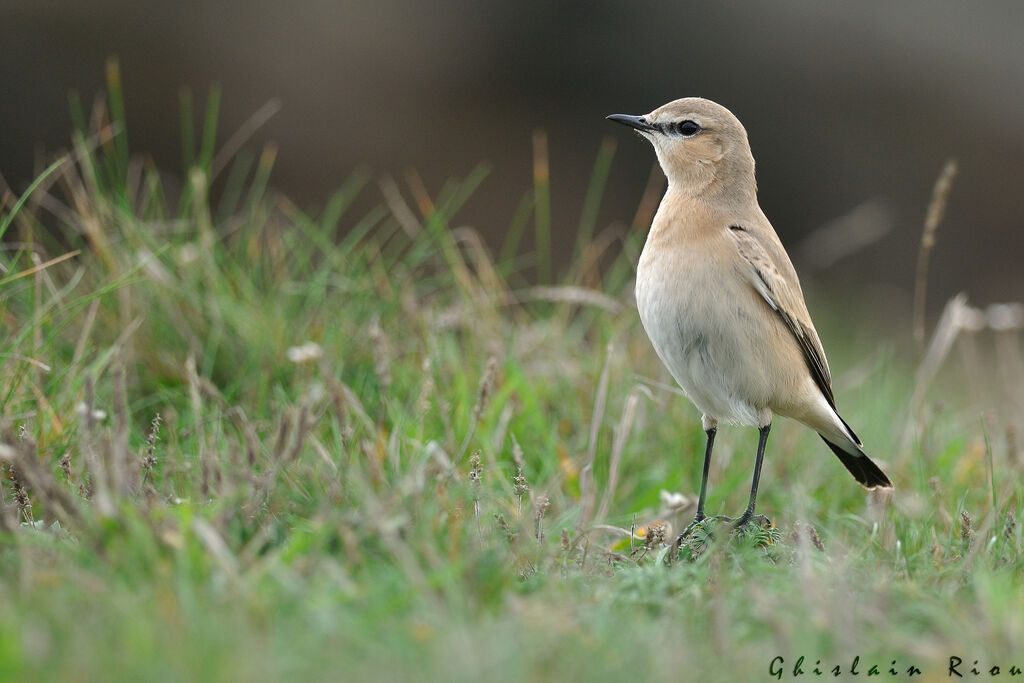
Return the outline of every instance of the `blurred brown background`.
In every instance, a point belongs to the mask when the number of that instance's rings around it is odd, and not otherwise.
[[[762,205],[815,290],[827,284],[805,263],[820,249],[800,240],[851,211],[862,229],[889,232],[869,246],[828,266],[828,283],[867,283],[873,288],[861,297],[885,297],[899,313],[907,310],[923,216],[935,178],[947,156],[957,157],[960,167],[932,261],[929,307],[932,318],[950,294],[965,289],[976,303],[1021,299],[1024,292],[1024,192],[1021,187],[1024,144],[1024,3],[1014,0],[973,3],[948,0],[711,3],[662,2],[518,3],[477,0],[341,2],[145,2],[102,0],[74,3],[0,0],[0,173],[14,189],[24,189],[40,156],[66,146],[70,124],[66,95],[75,88],[87,102],[102,86],[104,61],[112,54],[120,59],[127,100],[129,136],[134,151],[147,151],[170,173],[181,171],[177,89],[189,85],[200,103],[212,82],[223,85],[221,140],[269,99],[278,97],[283,109],[255,138],[280,144],[275,184],[302,205],[321,204],[357,164],[401,178],[405,168],[416,168],[431,193],[486,160],[493,170],[461,216],[499,245],[520,197],[531,187],[531,130],[543,128],[549,134],[556,255],[564,256],[573,240],[591,166],[603,136],[615,136],[618,148],[597,228],[631,221],[654,159],[650,146],[603,119],[610,112],[641,113],[686,94],[710,97],[730,107],[748,128],[758,166]]]

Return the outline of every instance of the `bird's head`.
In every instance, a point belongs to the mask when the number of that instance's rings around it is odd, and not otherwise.
[[[673,189],[697,196],[712,194],[728,188],[734,191],[741,188],[756,192],[754,181],[754,162],[744,127],[729,110],[707,99],[691,97],[672,101],[645,115],[640,116],[613,114],[608,119],[631,127],[653,144],[661,166]]]

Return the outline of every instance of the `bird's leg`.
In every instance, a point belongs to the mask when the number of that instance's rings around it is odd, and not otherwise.
[[[706,498],[707,483],[714,440],[717,432],[717,426],[708,426],[705,431],[707,438],[702,477],[699,494],[695,518],[693,520],[678,537],[675,544],[677,548],[681,545],[683,540],[693,529],[698,524],[707,518],[704,510]]]
[[[694,524],[701,522],[706,518],[704,509],[706,500],[707,484],[709,473],[713,445],[717,431],[717,427],[711,427],[706,430],[707,440],[700,488]]]
[[[745,511],[739,519],[735,522],[734,528],[738,530],[746,526],[754,516],[757,491],[766,443],[771,426],[770,422],[759,429],[759,440],[756,457],[755,466],[748,505]]]

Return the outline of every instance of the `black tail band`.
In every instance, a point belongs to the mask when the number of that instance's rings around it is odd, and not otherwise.
[[[860,484],[870,489],[879,487],[886,488],[891,488],[892,484],[884,472],[866,455],[853,455],[846,452],[835,444],[822,437],[825,442],[832,450],[846,468]]]

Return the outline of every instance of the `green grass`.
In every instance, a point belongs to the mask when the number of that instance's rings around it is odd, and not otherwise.
[[[1021,462],[1007,449],[1009,419],[979,420],[980,408],[949,379],[933,386],[912,438],[903,440],[915,368],[869,324],[816,313],[835,369],[842,410],[898,485],[893,499],[867,496],[810,432],[780,419],[772,431],[758,507],[776,521],[773,538],[718,539],[670,564],[652,521],[684,526],[693,511],[665,508],[660,491],[695,494],[704,438],[691,404],[657,385],[670,383],[645,339],[628,293],[641,233],[621,235],[625,256],[610,261],[593,250],[608,234],[579,241],[577,258],[555,287],[531,288],[522,273],[549,274],[551,260],[493,262],[475,232],[459,227],[457,213],[484,173],[453,181],[426,206],[352,211],[370,177],[358,171],[319,209],[301,209],[267,188],[275,150],[239,154],[216,178],[216,93],[197,132],[191,97],[182,98],[186,183],[175,197],[151,163],[130,155],[116,70],[111,71],[108,105],[78,116],[72,152],[19,198],[7,197],[0,218],[9,245],[0,255],[0,458],[0,680],[767,680],[772,658],[828,671],[860,657],[860,669],[918,666],[930,680],[944,678],[950,655],[988,667],[1024,666],[1021,529],[1011,522],[1021,499]],[[724,427],[718,437],[708,511],[737,515],[745,504],[756,432]],[[533,206],[538,230],[549,230],[546,166],[512,222],[521,235]],[[589,238],[613,147],[600,151],[579,229]],[[315,343],[304,362],[289,360],[289,348]]]

